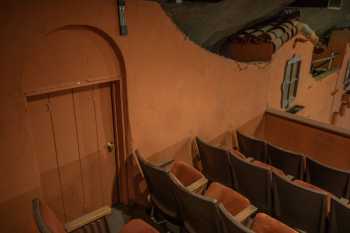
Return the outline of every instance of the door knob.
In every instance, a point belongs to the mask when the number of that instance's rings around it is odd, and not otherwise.
[[[115,146],[113,142],[107,142],[107,146],[108,152],[113,152],[115,148]]]

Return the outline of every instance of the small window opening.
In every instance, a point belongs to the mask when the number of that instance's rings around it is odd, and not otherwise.
[[[298,57],[295,56],[289,60],[286,65],[285,68],[284,78],[281,89],[282,93],[281,103],[281,107],[284,109],[288,109],[292,104],[297,95],[297,92],[299,80],[301,61],[302,60]]]
[[[344,82],[344,89],[346,92],[350,92],[350,61],[349,59],[347,66],[346,75],[345,73]]]

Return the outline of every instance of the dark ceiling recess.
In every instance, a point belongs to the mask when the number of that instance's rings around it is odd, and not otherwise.
[[[188,38],[202,47],[221,55],[226,42],[235,35],[250,28],[260,27],[260,25],[273,24],[290,20],[289,17],[296,18],[301,22],[307,24],[323,41],[329,37],[331,31],[338,28],[350,28],[350,0],[257,0],[223,0],[216,2],[209,2],[214,0],[148,0],[160,3],[165,12]],[[313,7],[289,7],[296,2],[300,4],[301,2],[308,3],[314,2]],[[281,13],[291,12],[294,14],[288,15],[282,14]],[[323,3],[322,8],[320,8],[320,3]],[[341,4],[341,9],[337,8]]]
[[[224,0],[165,0],[162,2],[174,2],[178,3],[187,2],[196,2],[200,3],[201,2],[206,3],[210,2],[208,3],[213,2],[219,2]]]
[[[176,0],[178,1],[182,2],[180,1],[185,2],[219,2],[224,0]]]
[[[342,0],[296,0],[295,2],[291,4],[291,6],[296,7],[310,7],[323,8],[336,9],[340,9],[342,6]]]

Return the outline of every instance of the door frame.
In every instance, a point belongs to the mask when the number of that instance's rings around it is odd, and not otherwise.
[[[25,97],[25,103],[27,109],[28,103],[31,99],[50,94],[55,93],[78,89],[85,87],[91,87],[96,86],[100,84],[110,84],[111,90],[112,118],[114,139],[114,143],[116,144],[114,156],[115,156],[116,179],[115,183],[116,191],[116,195],[114,195],[113,204],[120,203],[121,199],[120,175],[121,167],[126,150],[126,131],[124,113],[124,106],[122,84],[122,80],[117,76],[111,76],[100,80],[68,84],[64,85],[59,85],[46,88],[29,91],[24,93]],[[33,133],[31,127],[29,127],[31,138],[33,138]],[[35,148],[32,146],[33,150]]]

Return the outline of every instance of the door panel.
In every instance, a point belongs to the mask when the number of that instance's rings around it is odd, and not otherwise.
[[[31,102],[29,110],[29,115],[32,128],[34,146],[36,149],[36,154],[39,167],[41,183],[41,193],[46,202],[55,212],[61,221],[65,221],[61,186],[60,185],[60,180],[59,171],[57,165],[54,137],[51,125],[51,119],[48,99],[46,95],[45,97],[32,102]]]
[[[116,186],[116,162],[115,158],[116,148],[110,152],[106,146],[108,142],[112,142],[114,145],[114,137],[115,139],[113,128],[114,128],[113,123],[112,103],[111,94],[111,86],[109,85],[103,84],[93,89],[93,98],[96,116],[97,130],[98,142],[100,154],[100,166],[105,169],[102,169],[103,177],[103,184],[104,203],[107,205],[111,205],[116,196],[117,189]]]
[[[65,210],[67,221],[72,220],[84,214],[84,204],[83,185],[81,171],[81,164],[79,150],[77,129],[76,122],[75,107],[74,105],[72,91],[66,91],[60,94],[50,95],[49,100],[56,145],[57,158],[59,170],[60,170]]]
[[[76,117],[76,123],[78,131],[78,136],[80,156],[82,172],[82,176],[85,200],[84,209],[86,213],[90,212],[102,206],[103,206],[103,190],[101,174],[102,169],[99,162],[100,154],[98,142],[96,117],[92,89],[90,88],[83,88],[85,89],[73,92]]]
[[[116,171],[115,148],[108,148],[107,143],[114,144],[114,130],[111,93],[111,84],[108,83],[41,96],[28,98],[29,113],[31,122],[34,145],[37,155],[41,178],[42,197],[62,220],[69,221],[106,205],[111,205],[116,194]]]

